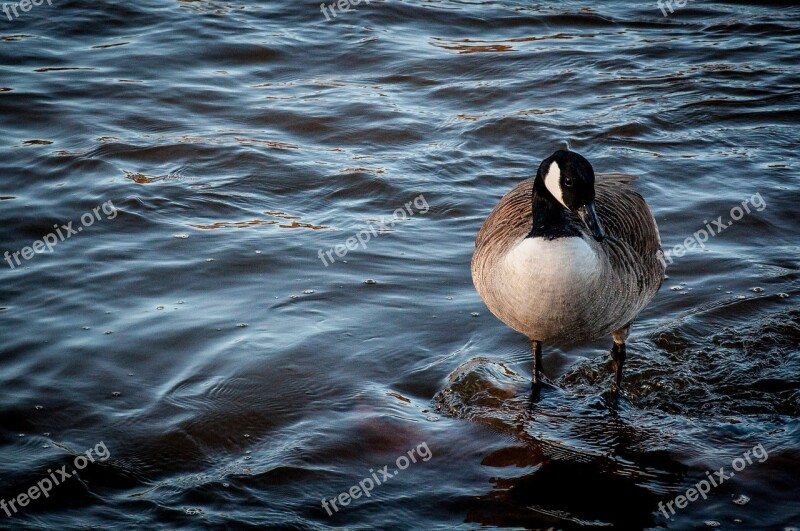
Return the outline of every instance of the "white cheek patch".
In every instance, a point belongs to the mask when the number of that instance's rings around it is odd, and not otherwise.
[[[557,162],[552,162],[544,180],[544,183],[547,189],[556,200],[564,206],[566,207],[563,198],[560,182],[561,172]]]

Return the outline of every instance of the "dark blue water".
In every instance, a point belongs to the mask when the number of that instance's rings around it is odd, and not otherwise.
[[[0,17],[0,251],[0,333],[0,503],[0,528],[5,529],[634,529],[700,529],[781,530],[800,527],[800,351],[798,189],[800,8],[789,2],[689,2],[664,15],[655,2],[576,2],[367,0],[327,21],[317,2],[264,2],[47,0]],[[596,170],[632,173],[656,215],[665,247],[673,251],[667,282],[636,325],[628,347],[627,398],[616,405],[605,398],[612,374],[608,339],[565,351],[545,345],[545,369],[554,386],[531,400],[529,343],[489,314],[471,285],[469,263],[476,231],[497,200],[556,149],[568,146],[589,158]],[[659,510],[722,467],[727,474],[743,461],[746,466],[673,514]]]

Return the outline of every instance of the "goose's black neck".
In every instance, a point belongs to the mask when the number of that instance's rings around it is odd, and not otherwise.
[[[546,190],[542,190],[544,186],[540,179],[536,179],[533,189],[532,198],[532,229],[528,237],[543,237],[551,240],[557,238],[579,236],[580,234],[570,223],[563,206],[554,199]]]

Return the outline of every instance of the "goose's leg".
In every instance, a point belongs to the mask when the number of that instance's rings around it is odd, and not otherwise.
[[[542,345],[541,341],[531,340],[531,344],[533,352],[534,365],[533,370],[532,381],[533,385],[540,385],[544,375],[542,365]]]
[[[621,389],[623,366],[626,359],[626,346],[625,342],[630,332],[630,328],[632,323],[628,323],[627,325],[613,333],[613,337],[614,343],[610,352],[615,368],[615,378],[612,387],[612,394],[617,395]]]
[[[614,382],[612,385],[612,394],[619,394],[621,387],[623,366],[626,358],[626,347],[625,343],[616,343],[615,341],[610,353],[615,366],[615,377]]]

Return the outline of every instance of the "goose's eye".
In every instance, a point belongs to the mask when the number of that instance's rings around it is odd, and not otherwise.
[[[564,180],[564,185],[567,187],[572,187],[573,185],[573,181],[571,177],[565,177]]]

